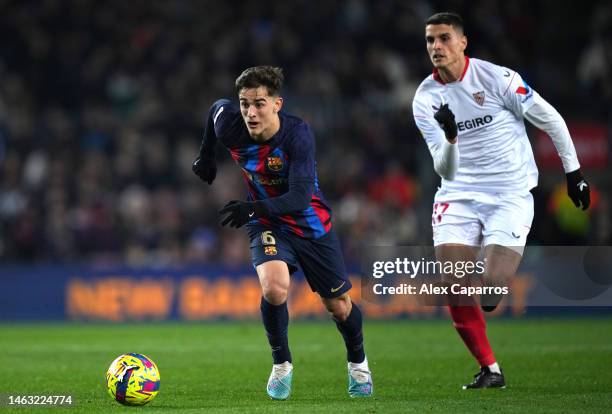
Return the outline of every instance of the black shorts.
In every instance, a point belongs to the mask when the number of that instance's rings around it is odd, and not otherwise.
[[[317,239],[306,239],[296,235],[285,233],[273,228],[255,225],[250,225],[248,229],[253,266],[256,267],[263,263],[274,260],[279,260],[288,264],[290,275],[300,267],[312,290],[325,298],[332,298],[337,297],[348,291],[352,286],[347,274],[339,241],[333,229],[323,236]]]

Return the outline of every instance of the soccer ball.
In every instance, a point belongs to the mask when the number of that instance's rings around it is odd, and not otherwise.
[[[135,353],[130,353],[121,355],[112,362],[106,374],[108,392],[112,398],[124,405],[135,406],[143,405],[151,401],[158,394],[160,385],[160,376],[159,371],[156,365],[151,359],[144,355]]]

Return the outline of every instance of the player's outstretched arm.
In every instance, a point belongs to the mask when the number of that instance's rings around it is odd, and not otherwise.
[[[215,160],[217,139],[215,128],[215,122],[218,118],[223,110],[223,104],[230,102],[226,100],[219,100],[212,105],[209,111],[205,125],[205,129],[198,156],[194,161],[192,165],[193,172],[203,181],[211,185],[216,177],[217,172],[216,159]]]
[[[548,134],[552,140],[562,161],[564,169],[566,173],[568,195],[576,207],[581,207],[584,211],[590,206],[590,188],[588,183],[583,176],[580,170],[580,166],[574,145],[565,122],[559,113],[545,100],[538,94],[534,92],[533,100],[533,104],[525,114],[525,118],[535,126]]]

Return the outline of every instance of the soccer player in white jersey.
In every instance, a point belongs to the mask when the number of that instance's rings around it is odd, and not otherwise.
[[[494,284],[507,282],[515,273],[520,261],[533,217],[533,200],[530,190],[537,185],[538,172],[525,129],[524,118],[551,137],[562,161],[567,178],[568,194],[577,207],[588,208],[590,201],[589,185],[582,176],[575,149],[565,123],[559,113],[535,91],[513,70],[481,60],[467,57],[464,53],[467,45],[462,18],[455,13],[438,13],[427,19],[425,34],[427,50],[434,67],[433,72],[419,86],[413,101],[413,113],[416,124],[424,138],[433,157],[434,169],[442,178],[441,186],[435,195],[432,220],[434,245],[437,259],[441,261],[476,261],[482,247],[486,262],[484,280]],[[469,350],[481,367],[480,372],[463,389],[505,387],[505,380],[488,341],[484,317],[476,301],[466,303],[461,306],[450,303],[450,313],[455,327]],[[501,297],[481,298],[482,310],[494,310]]]

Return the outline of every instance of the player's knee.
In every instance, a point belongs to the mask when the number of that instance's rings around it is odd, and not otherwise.
[[[265,264],[258,266],[257,270],[260,281],[263,296],[270,304],[277,305],[284,303],[287,299],[290,282],[290,277],[285,263],[279,263],[269,262]]]
[[[520,254],[511,248],[498,245],[490,245],[486,247],[486,266],[484,274],[484,279],[488,281],[506,282],[515,275],[516,272],[522,258],[521,254]]]
[[[263,295],[267,302],[273,305],[279,305],[283,303],[287,300],[288,294],[288,289],[287,287],[277,283],[269,283],[262,287]]]
[[[351,301],[349,296],[345,294],[337,298],[325,299],[323,301],[327,310],[335,320],[341,322],[345,321],[348,317],[350,313],[352,305]]]
[[[348,317],[350,313],[350,309],[349,311],[346,307],[342,307],[344,308],[334,310],[332,313],[332,317],[336,320],[340,322],[344,322]]]

